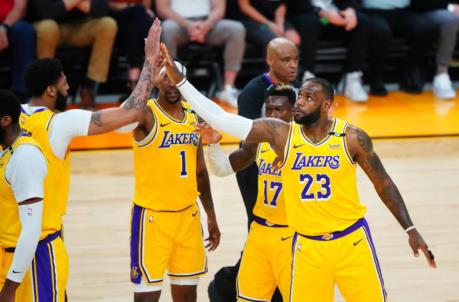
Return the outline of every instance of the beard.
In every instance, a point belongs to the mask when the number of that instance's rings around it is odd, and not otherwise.
[[[294,118],[294,121],[299,124],[308,126],[314,123],[320,119],[321,113],[321,109],[320,105],[317,109],[310,113],[309,114],[297,119],[298,118]]]
[[[171,100],[166,98],[166,102],[170,103],[171,104],[176,104],[182,99],[179,98],[175,100]]]
[[[60,112],[62,112],[66,110],[67,106],[67,96],[64,95],[58,91],[57,93],[57,97],[55,105],[55,109]]]

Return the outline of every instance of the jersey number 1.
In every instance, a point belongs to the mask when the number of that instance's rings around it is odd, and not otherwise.
[[[188,175],[188,173],[186,169],[186,151],[180,151],[181,165],[181,169],[180,176],[183,177],[187,177]]]

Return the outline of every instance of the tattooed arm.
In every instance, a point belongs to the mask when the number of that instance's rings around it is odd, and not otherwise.
[[[160,21],[156,19],[151,27],[145,42],[145,62],[138,82],[134,90],[121,107],[101,110],[93,113],[90,122],[88,131],[88,135],[95,135],[109,132],[130,124],[141,121],[144,116],[144,107],[150,95],[152,87],[153,79],[158,70],[158,63],[160,55],[160,36],[161,32]]]
[[[220,240],[220,233],[215,213],[211,191],[209,177],[205,162],[202,145],[200,142],[198,149],[196,170],[198,190],[200,193],[199,197],[203,206],[204,210],[206,211],[209,235],[209,237],[205,240],[209,242],[206,247],[208,247],[210,251],[215,250],[219,244]]]
[[[373,144],[371,138],[361,129],[353,127],[349,127],[346,134],[346,138],[352,158],[358,163],[365,172],[373,184],[379,196],[390,211],[404,229],[413,226],[413,224],[403,199],[397,187],[386,171],[381,161],[373,148]],[[409,239],[409,243],[416,258],[420,250],[424,253],[430,266],[435,267],[436,265],[432,255],[419,232],[414,228],[408,231]]]

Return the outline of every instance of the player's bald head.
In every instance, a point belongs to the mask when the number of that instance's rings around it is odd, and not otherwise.
[[[275,38],[270,41],[267,46],[267,57],[273,59],[276,57],[282,57],[282,56],[287,54],[296,53],[297,51],[297,47],[290,41],[284,38],[278,37],[280,38]]]

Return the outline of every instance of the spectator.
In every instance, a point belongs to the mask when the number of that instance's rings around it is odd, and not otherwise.
[[[245,30],[241,23],[233,20],[222,19],[225,13],[226,0],[157,0],[156,5],[158,15],[166,20],[162,23],[163,33],[163,40],[172,56],[177,56],[177,47],[184,45],[190,42],[194,42],[218,46],[224,45],[224,82],[225,86],[218,96],[221,100],[226,102],[235,106],[237,101],[237,91],[235,88],[235,81],[241,66],[245,48]]]
[[[23,78],[27,65],[35,59],[36,51],[36,36],[35,31],[32,25],[22,20],[26,12],[27,6],[27,0],[0,0],[0,53],[6,53],[8,50],[11,57],[11,82],[12,90],[17,94],[19,98],[25,101],[26,95],[26,90]]]
[[[302,81],[314,77],[316,52],[319,36],[327,37],[327,39],[346,39],[348,44],[347,61],[345,68],[345,74],[340,85],[341,89],[347,97],[356,102],[367,102],[368,96],[362,85],[362,71],[364,67],[367,48],[369,28],[369,20],[367,16],[359,11],[361,4],[361,0],[310,0],[300,1],[290,0],[288,3],[288,18],[294,25],[301,35],[301,54],[302,66],[304,70]]]
[[[285,0],[238,0],[239,6],[243,16],[242,20],[247,32],[247,40],[255,44],[262,49],[265,50],[269,42],[274,38],[279,37],[283,37],[289,40],[297,46],[300,45],[301,40],[299,35],[294,28],[292,24],[285,20],[287,9]]]
[[[118,25],[118,32],[116,40],[116,44],[122,46],[126,53],[127,57],[127,62],[129,66],[129,81],[128,85],[130,92],[133,90],[139,78],[141,68],[143,64],[144,44],[144,39],[147,35],[154,18],[154,14],[151,8],[151,0],[109,0],[110,14],[116,21]],[[127,96],[122,96],[120,100],[124,101]]]
[[[37,56],[39,59],[48,57],[53,59],[57,46],[87,47],[92,46],[91,54],[86,76],[81,82],[80,87],[81,107],[92,110],[95,106],[96,83],[101,83],[106,82],[108,75],[110,59],[117,29],[117,25],[113,18],[106,16],[108,9],[108,4],[106,0],[31,0],[32,10],[36,15],[31,17],[36,20],[34,26],[37,32]]]
[[[437,36],[437,27],[427,19],[409,9],[410,0],[363,0],[364,7],[366,12],[370,17],[370,35],[369,52],[370,74],[370,94],[381,96],[387,95],[383,77],[384,59],[387,47],[391,40],[393,35],[406,38],[410,41],[410,50],[405,60],[400,81],[400,88],[406,92],[411,93],[422,93],[423,83],[421,69],[424,57],[435,41]]]
[[[440,27],[440,34],[439,43],[436,55],[437,70],[433,80],[433,91],[436,96],[441,99],[452,99],[456,97],[456,93],[452,86],[452,83],[448,74],[448,68],[451,62],[459,28],[459,5],[452,3],[448,0],[412,0],[411,6],[414,10],[419,12],[428,20],[436,24]]]

